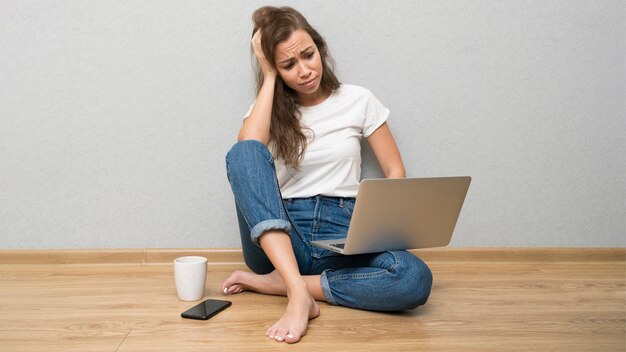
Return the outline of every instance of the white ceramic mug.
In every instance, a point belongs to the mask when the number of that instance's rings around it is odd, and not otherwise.
[[[207,258],[198,256],[187,256],[174,259],[174,265],[175,283],[178,296],[179,299],[185,301],[195,301],[200,299],[204,296],[204,292],[207,270]]]

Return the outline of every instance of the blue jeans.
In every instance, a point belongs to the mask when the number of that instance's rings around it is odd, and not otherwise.
[[[381,311],[395,311],[411,309],[426,303],[432,286],[432,274],[427,265],[416,256],[406,251],[398,251],[346,256],[312,246],[311,240],[345,238],[354,206],[354,199],[320,196],[305,198],[282,199],[276,177],[274,161],[270,152],[261,142],[250,140],[236,143],[226,155],[227,174],[234,195],[240,230],[244,259],[248,267],[257,274],[266,274],[275,269],[257,242],[259,238],[267,230],[282,230],[289,234],[301,275],[320,275],[322,289],[328,303],[359,309]]]

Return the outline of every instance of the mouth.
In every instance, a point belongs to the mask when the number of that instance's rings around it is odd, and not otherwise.
[[[314,78],[301,84],[303,86],[309,86],[313,84],[315,82],[316,78]]]

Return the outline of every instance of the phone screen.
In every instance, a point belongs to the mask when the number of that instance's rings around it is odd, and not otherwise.
[[[182,318],[195,319],[206,320],[210,318],[228,307],[232,304],[232,302],[220,300],[209,299],[189,309],[181,314]]]

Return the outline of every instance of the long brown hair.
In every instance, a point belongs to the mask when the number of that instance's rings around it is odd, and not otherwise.
[[[340,84],[334,73],[334,63],[328,52],[326,42],[321,36],[298,11],[290,7],[276,7],[267,6],[257,9],[252,16],[254,25],[253,36],[260,28],[263,53],[271,65],[275,67],[274,59],[277,44],[288,39],[294,31],[301,29],[309,34],[317,47],[321,57],[323,71],[320,86],[324,91],[331,92],[339,88]],[[298,94],[285,84],[278,74],[276,79],[270,129],[270,139],[273,143],[273,153],[275,157],[283,159],[285,163],[297,168],[302,160],[308,142],[300,122],[301,113],[298,109],[296,99]],[[262,87],[264,78],[261,69],[256,64],[257,95]]]

